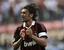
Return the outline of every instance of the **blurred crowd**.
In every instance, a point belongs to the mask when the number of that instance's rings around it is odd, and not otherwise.
[[[41,21],[45,21],[56,20],[62,20],[64,17],[64,1],[62,0],[0,0],[0,24],[4,24],[15,23],[20,23],[21,22],[21,18],[20,15],[21,11],[20,11],[22,7],[28,4],[33,3],[37,4],[39,8],[38,14],[39,12],[37,19],[37,20]]]

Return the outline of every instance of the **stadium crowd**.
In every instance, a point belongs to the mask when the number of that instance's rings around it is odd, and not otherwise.
[[[20,13],[21,8],[27,4],[32,3],[36,3],[39,7],[39,12],[38,10],[39,14],[39,17],[37,19],[40,21],[45,21],[56,20],[60,20],[64,18],[63,15],[64,17],[64,8],[63,10],[64,6],[63,8],[63,3],[60,2],[60,5],[58,1],[60,0],[56,1],[58,0],[0,0],[0,24],[11,23],[20,23],[21,22]]]

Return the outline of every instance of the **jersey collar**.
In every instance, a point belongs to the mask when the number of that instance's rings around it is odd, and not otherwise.
[[[31,28],[34,24],[35,26],[35,21],[32,21],[32,24],[28,27],[26,27],[25,21],[23,24],[23,27],[29,28]]]

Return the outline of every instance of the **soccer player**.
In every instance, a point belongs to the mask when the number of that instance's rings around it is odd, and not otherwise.
[[[16,32],[15,30],[14,36],[13,49],[16,50],[20,47],[20,50],[45,50],[45,48],[47,44],[47,39],[48,39],[47,35],[47,31],[44,25],[42,23],[42,25],[35,21],[35,17],[37,16],[37,10],[38,12],[37,6],[38,5],[36,5],[32,3],[33,4],[26,5],[26,6],[22,8],[21,13],[21,17],[23,18],[21,18],[23,23],[22,24],[21,26],[17,27]]]

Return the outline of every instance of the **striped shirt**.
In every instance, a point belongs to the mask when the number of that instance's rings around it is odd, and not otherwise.
[[[23,40],[21,45],[20,50],[45,50],[45,47],[38,44],[32,39],[27,35],[26,34],[25,40]],[[38,37],[40,38],[42,35],[42,37],[47,38],[47,31],[44,25],[42,23],[42,25],[37,22],[33,21],[31,27],[32,31],[33,29],[33,34]],[[14,42],[18,41],[20,37],[20,34],[19,34],[21,30],[21,28],[22,30],[24,26],[22,25],[23,26],[19,26],[16,30],[14,34]],[[27,27],[26,26],[26,28],[27,28]]]

